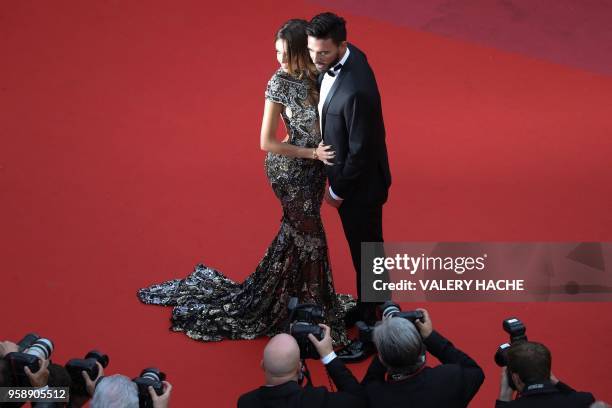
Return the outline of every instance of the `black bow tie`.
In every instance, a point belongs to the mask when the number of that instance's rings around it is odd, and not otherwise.
[[[340,63],[338,63],[332,68],[327,71],[327,75],[328,73],[331,77],[335,77],[338,70],[339,71],[342,67],[343,65]]]

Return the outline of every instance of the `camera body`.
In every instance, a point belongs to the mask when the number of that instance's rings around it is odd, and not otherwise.
[[[71,359],[64,365],[72,380],[71,392],[76,395],[85,396],[87,395],[86,385],[81,373],[84,370],[92,381],[98,377],[99,373],[99,369],[96,362],[99,362],[104,369],[108,366],[109,360],[108,356],[96,350],[92,350],[86,354],[85,359]]]
[[[50,339],[43,338],[33,333],[29,333],[18,343],[19,351],[8,353],[5,358],[9,365],[14,384],[23,387],[27,387],[31,386],[28,378],[24,370],[26,366],[34,373],[40,370],[39,358],[45,360],[49,359],[54,349],[53,343]]]
[[[313,336],[319,340],[322,340],[324,336],[324,330],[318,324],[323,321],[323,311],[320,306],[313,304],[299,304],[297,297],[291,297],[288,304],[289,316],[289,333],[294,337],[298,344],[300,351],[300,359],[318,359],[319,355],[316,349],[308,337],[308,334],[313,334]]]
[[[153,387],[154,391],[160,397],[164,391],[162,381],[166,380],[166,374],[162,372],[157,368],[153,367],[143,369],[140,376],[131,380],[136,384],[138,389],[139,407],[142,408],[153,408],[153,403],[148,388],[149,386]]]

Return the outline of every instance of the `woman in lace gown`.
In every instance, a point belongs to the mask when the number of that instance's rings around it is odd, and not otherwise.
[[[254,272],[242,283],[235,282],[213,268],[201,264],[185,279],[176,279],[138,290],[138,297],[143,303],[173,306],[171,330],[184,332],[190,337],[204,341],[218,341],[224,339],[251,339],[265,335],[271,336],[285,330],[288,316],[287,305],[290,297],[297,296],[300,303],[313,303],[322,306],[326,322],[332,329],[333,338],[338,345],[347,343],[343,319],[347,309],[355,305],[349,296],[335,293],[328,256],[326,239],[320,215],[326,180],[324,166],[335,154],[321,142],[317,103],[316,71],[308,54],[304,20],[290,20],[281,27],[276,36],[276,51],[280,66],[268,83],[265,93],[265,106],[261,134],[261,147],[268,152],[265,161],[265,168],[268,180],[282,207],[283,215],[279,231]],[[284,142],[279,142],[275,137],[280,116],[283,120],[288,134]]]

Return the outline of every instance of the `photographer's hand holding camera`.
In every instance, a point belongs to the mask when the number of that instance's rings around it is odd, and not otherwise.
[[[47,387],[50,373],[49,368],[50,361],[49,360],[48,355],[39,354],[34,360],[38,362],[38,369],[34,369],[33,372],[28,365],[23,365],[23,373],[27,380],[25,383],[15,384],[21,386],[29,386],[37,388],[43,388]],[[18,344],[10,341],[2,341],[0,344],[0,358],[3,359],[6,357],[10,359],[13,356],[20,354],[20,349]],[[2,376],[7,378],[2,380],[2,385],[12,386],[12,380],[8,379],[13,376],[8,370]]]
[[[507,351],[507,367],[502,367],[499,398],[496,402],[496,407],[536,407],[540,408],[553,407],[565,408],[582,407],[587,408],[595,401],[591,393],[577,392],[557,379],[551,372],[551,353],[543,344],[524,340],[512,344]]]
[[[70,396],[70,402],[69,406],[72,408],[76,408],[81,407],[94,395],[95,389],[98,381],[104,377],[104,368],[99,362],[95,362],[98,368],[98,373],[97,377],[92,380],[86,371],[81,371],[81,375],[85,386],[85,392],[81,395],[80,393],[72,392]]]
[[[238,401],[238,408],[273,407],[348,407],[355,408],[366,407],[365,396],[362,388],[355,378],[333,351],[329,326],[320,324],[324,331],[323,339],[319,340],[309,333],[308,337],[316,349],[331,378],[338,388],[339,392],[330,392],[324,387],[314,387],[310,385],[303,387],[300,384],[303,372],[303,366],[300,360],[300,348],[295,338],[288,334],[280,334],[272,338],[265,347],[261,365],[265,373],[266,385],[241,396]]]
[[[382,323],[376,326],[373,333],[373,338],[379,357],[374,357],[362,382],[365,386],[371,407],[408,406],[438,408],[466,407],[479,389],[484,380],[484,373],[475,361],[458,349],[434,329],[428,312],[424,309],[418,309],[414,312],[401,313],[396,305],[390,304],[397,310],[389,314],[385,309]],[[432,368],[425,365],[427,351],[438,359],[442,364]]]
[[[148,388],[154,408],[165,408],[169,407],[169,402],[172,389],[172,385],[166,381],[162,381],[163,385],[163,394],[158,396],[152,386]]]
[[[28,366],[24,366],[24,371],[27,376],[32,387],[38,388],[42,388],[47,386],[49,378],[49,369],[48,371],[49,363],[49,359],[39,359],[40,368],[35,372],[33,373]]]

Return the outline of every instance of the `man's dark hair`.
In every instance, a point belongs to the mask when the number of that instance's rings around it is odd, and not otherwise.
[[[525,384],[534,384],[549,381],[551,373],[551,354],[548,348],[541,343],[524,341],[512,345],[508,350],[508,370],[518,375]]]
[[[330,39],[337,45],[347,40],[346,23],[344,19],[330,12],[326,12],[317,15],[311,19],[306,29],[307,34],[318,39]]]

